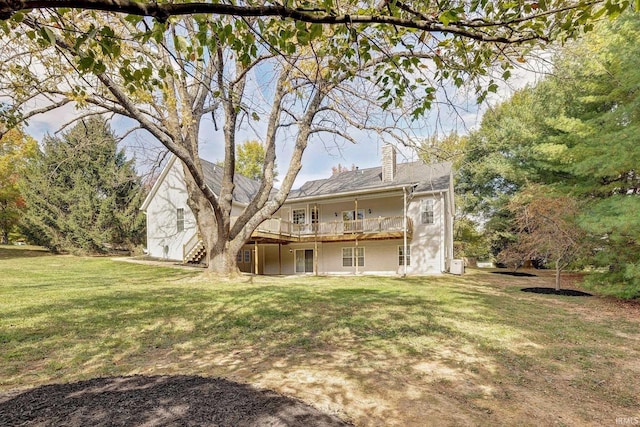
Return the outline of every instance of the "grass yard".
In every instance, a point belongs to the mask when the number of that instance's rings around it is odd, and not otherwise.
[[[102,258],[79,258],[5,246],[0,248],[0,392],[99,377],[127,375],[194,375],[220,377],[273,390],[302,400],[326,412],[335,413],[359,426],[490,425],[614,425],[622,419],[633,422],[640,416],[640,306],[596,297],[563,297],[519,292],[525,286],[553,286],[553,272],[534,272],[538,277],[510,277],[477,270],[461,277],[450,276],[401,279],[373,277],[247,277],[237,281],[214,281],[204,278],[201,272],[128,263]]]

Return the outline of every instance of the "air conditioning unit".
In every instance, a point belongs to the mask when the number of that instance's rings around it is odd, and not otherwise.
[[[460,275],[464,274],[464,261],[461,259],[454,259],[451,261],[450,272],[451,274]]]

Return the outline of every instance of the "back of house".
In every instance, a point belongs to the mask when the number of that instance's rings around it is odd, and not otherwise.
[[[292,191],[283,206],[270,218],[257,227],[250,240],[238,254],[238,265],[242,271],[257,274],[336,274],[417,275],[438,274],[449,270],[453,254],[453,187],[451,163],[426,164],[418,162],[397,163],[395,148],[387,144],[383,149],[381,166],[337,173],[326,179],[311,181]],[[187,204],[187,194],[182,163],[173,157],[168,163],[141,208],[147,215],[147,248],[150,256],[182,262],[198,262],[204,258],[204,248],[199,240],[195,219]],[[237,175],[232,217],[237,217],[257,190],[259,182]],[[217,195],[221,174],[221,168],[203,160],[208,184]]]

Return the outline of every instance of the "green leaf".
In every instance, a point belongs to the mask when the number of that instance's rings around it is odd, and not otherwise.
[[[306,29],[306,28],[301,30],[299,29],[297,33],[297,39],[300,44],[305,45],[309,43],[311,38],[309,33]]]
[[[86,57],[81,58],[78,63],[80,70],[86,71],[91,69],[92,68],[94,64],[94,60],[93,58],[89,56],[84,56]]]
[[[56,40],[56,38],[55,34],[50,28],[46,27],[42,27],[41,31],[40,32],[41,37],[49,44],[54,45]]]
[[[450,22],[457,20],[458,18],[457,13],[453,10],[447,10],[445,11],[439,15],[439,21],[443,23],[446,27]]]
[[[313,40],[321,37],[323,32],[323,26],[320,24],[311,24],[309,31],[310,33],[310,38]]]
[[[186,52],[189,46],[187,39],[183,36],[177,35],[174,42],[177,50],[181,52]]]

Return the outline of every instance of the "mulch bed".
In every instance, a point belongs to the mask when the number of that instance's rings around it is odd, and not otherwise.
[[[192,426],[308,426],[327,427],[351,425],[335,416],[326,414],[298,400],[280,395],[272,391],[256,389],[248,385],[236,383],[223,379],[192,376],[132,376],[127,377],[101,378],[67,384],[44,385],[33,389],[0,394],[0,426]]]
[[[526,292],[541,294],[557,295],[568,296],[594,296],[589,293],[576,290],[568,289],[562,289],[556,290],[555,288],[543,287],[530,287],[526,288],[522,288],[521,291]]]
[[[493,274],[497,274],[506,275],[517,277],[537,277],[537,275],[529,273],[524,272],[506,271],[495,271],[491,273]]]

